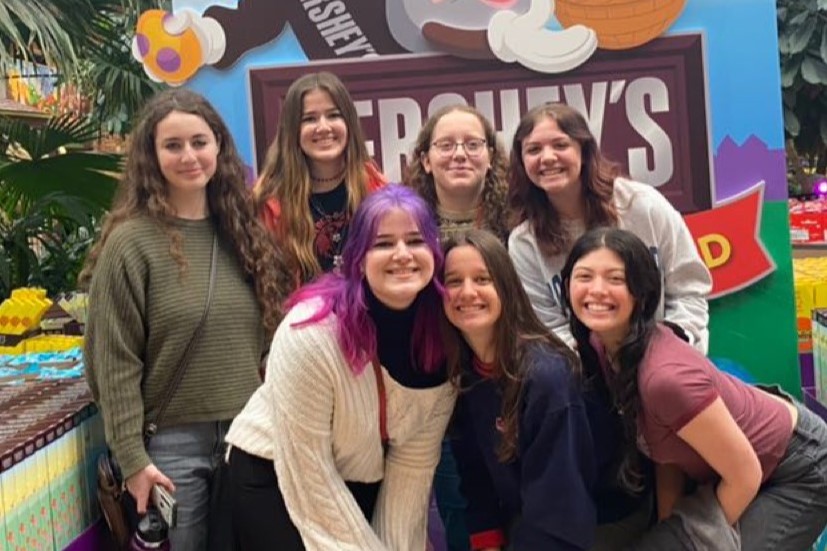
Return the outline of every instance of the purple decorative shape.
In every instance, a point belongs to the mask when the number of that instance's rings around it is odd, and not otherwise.
[[[143,34],[138,33],[135,37],[139,53],[142,57],[146,56],[149,51],[149,39]]]
[[[178,53],[173,48],[164,47],[159,50],[156,57],[157,64],[164,72],[172,73],[178,70],[181,65],[181,59]]]
[[[827,406],[819,401],[816,396],[816,392],[814,388],[802,388],[803,392],[804,402],[807,407],[818,415],[827,422]]]
[[[799,359],[801,378],[801,383],[802,387],[814,387],[815,383],[814,360],[812,352],[806,353],[799,353]]]
[[[728,136],[723,139],[718,148],[714,161],[715,173],[716,201],[721,201],[732,197],[752,187],[761,180],[765,181],[764,196],[765,201],[786,201],[788,197],[786,173],[786,161],[784,149],[770,150],[762,140],[752,134],[740,147]]]

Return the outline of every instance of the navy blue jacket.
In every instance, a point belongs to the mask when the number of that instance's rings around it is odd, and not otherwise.
[[[452,437],[452,446],[461,479],[461,489],[467,501],[467,522],[473,548],[501,545],[505,532],[516,551],[553,551],[586,550],[593,544],[597,513],[592,496],[597,471],[588,416],[581,393],[565,359],[545,345],[528,344],[523,393],[519,404],[518,447],[516,459],[506,464],[498,462],[496,452],[501,437],[496,425],[502,409],[500,382],[480,375],[469,365],[462,381],[463,390],[457,402]]]

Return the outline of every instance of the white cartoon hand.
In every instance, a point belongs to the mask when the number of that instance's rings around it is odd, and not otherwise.
[[[555,0],[532,0],[529,10],[521,15],[509,10],[504,10],[497,13],[490,19],[487,35],[490,48],[497,58],[505,62],[517,62],[530,69],[545,73],[557,73],[570,70],[580,65],[591,57],[597,47],[597,36],[593,30],[582,25],[577,25],[557,31],[544,28],[554,15],[555,7]]]

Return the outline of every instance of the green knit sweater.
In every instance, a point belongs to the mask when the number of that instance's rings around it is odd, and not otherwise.
[[[154,420],[164,393],[203,313],[208,288],[210,255],[214,226],[210,219],[196,221],[180,220],[175,223],[183,236],[183,252],[189,268],[183,277],[169,251],[170,241],[159,225],[148,218],[137,218],[123,223],[114,230],[103,247],[91,281],[84,356],[88,383],[103,415],[107,442],[127,477],[151,463],[142,438],[144,422]],[[233,419],[259,385],[258,365],[265,343],[260,310],[251,284],[245,277],[230,245],[220,239],[215,287],[209,314],[184,376],[165,413],[161,426]]]

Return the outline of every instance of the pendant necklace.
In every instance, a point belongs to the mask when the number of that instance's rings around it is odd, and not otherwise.
[[[342,254],[343,247],[347,234],[347,218],[344,211],[341,211],[331,214],[327,212],[315,201],[311,194],[310,201],[310,205],[312,209],[320,218],[320,220],[333,220],[336,215],[341,215],[343,222],[341,226],[329,236],[332,242],[333,256],[333,272],[337,274],[341,273],[341,268],[343,263]]]

